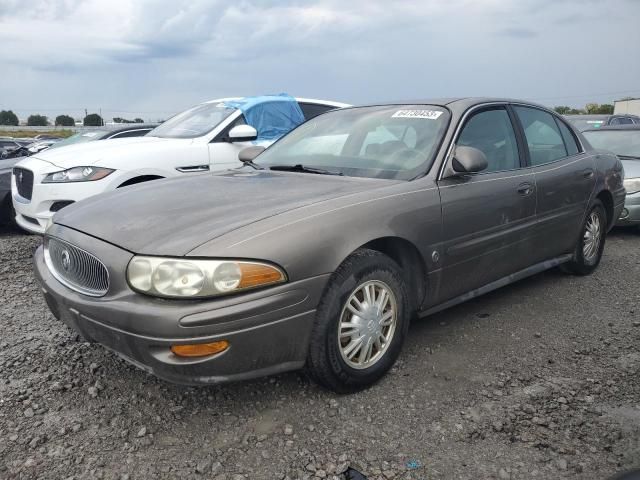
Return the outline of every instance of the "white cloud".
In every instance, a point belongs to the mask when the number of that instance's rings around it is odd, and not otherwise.
[[[146,116],[173,112],[201,100],[218,96],[286,91],[296,94],[357,102],[399,98],[481,94],[536,98],[572,96],[592,93],[626,91],[636,87],[630,80],[640,75],[640,65],[630,59],[639,57],[640,39],[636,24],[640,11],[640,3],[630,0],[612,0],[608,2],[569,0],[406,0],[393,1],[359,0],[315,0],[281,1],[239,0],[233,3],[211,0],[31,0],[0,0],[0,62],[3,66],[0,88],[12,103],[0,107],[20,110],[100,108],[109,111],[150,113]],[[628,38],[622,47],[619,34],[623,30]],[[602,75],[624,69],[626,75]]]

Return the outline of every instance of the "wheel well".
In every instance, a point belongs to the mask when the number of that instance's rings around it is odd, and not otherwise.
[[[410,296],[411,311],[415,313],[419,309],[423,302],[426,294],[427,282],[426,278],[427,274],[425,263],[423,258],[418,249],[410,242],[404,239],[396,237],[384,237],[369,242],[361,247],[378,251],[392,258],[401,268]]]
[[[161,179],[165,178],[164,177],[155,175],[142,175],[144,176],[135,177],[126,181],[117,188],[119,188],[144,182],[149,181]]]
[[[613,217],[614,215],[614,211],[613,198],[610,192],[605,189],[598,194],[596,198],[600,200],[604,206],[607,217],[608,226],[609,228],[614,224],[615,220]]]

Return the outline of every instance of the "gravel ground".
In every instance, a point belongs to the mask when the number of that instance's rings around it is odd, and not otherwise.
[[[399,362],[384,380],[366,392],[342,397],[323,390],[296,373],[243,383],[205,388],[187,388],[166,384],[125,363],[98,345],[84,343],[48,312],[32,275],[30,257],[40,238],[2,230],[0,242],[0,478],[104,479],[175,478],[255,479],[346,478],[342,473],[350,466],[372,479],[481,479],[568,478],[601,479],[640,464],[640,287],[640,233],[621,230],[611,233],[600,269],[588,278],[569,277],[554,269],[414,324]]]

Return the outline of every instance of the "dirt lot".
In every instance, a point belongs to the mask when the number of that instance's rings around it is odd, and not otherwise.
[[[480,479],[569,478],[602,479],[640,463],[640,233],[615,230],[609,238],[602,266],[593,276],[579,279],[552,270],[414,324],[399,363],[379,385],[353,396],[338,396],[322,390],[297,373],[251,382],[207,388],[184,388],[163,383],[128,365],[99,346],[83,343],[48,312],[32,276],[30,258],[40,239],[3,230],[0,239],[0,478],[84,479],[195,478],[237,479],[336,478],[350,465],[373,479]]]

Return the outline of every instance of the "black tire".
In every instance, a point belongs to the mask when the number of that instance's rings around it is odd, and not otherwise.
[[[583,276],[591,274],[598,266],[601,260],[605,244],[608,227],[607,216],[603,204],[597,199],[589,212],[586,216],[581,228],[580,235],[571,261],[566,263],[561,266],[562,270],[570,274]],[[592,215],[596,215],[599,221],[600,227],[599,233],[600,237],[598,247],[595,253],[587,258],[585,258],[584,251],[585,239],[586,231]]]
[[[398,264],[382,253],[366,249],[360,249],[347,258],[331,277],[318,307],[314,327],[312,331],[306,365],[306,371],[313,380],[325,387],[338,393],[351,393],[368,387],[381,378],[392,366],[400,353],[410,322],[410,316],[407,290]],[[394,295],[396,316],[395,329],[387,346],[377,351],[378,359],[370,366],[358,369],[352,367],[344,359],[338,338],[341,317],[347,301],[357,289],[368,282],[376,282],[390,291]]]
[[[14,210],[10,195],[7,195],[3,202],[0,205],[0,225],[5,225],[3,226],[14,228],[17,226],[15,222],[15,210]]]

